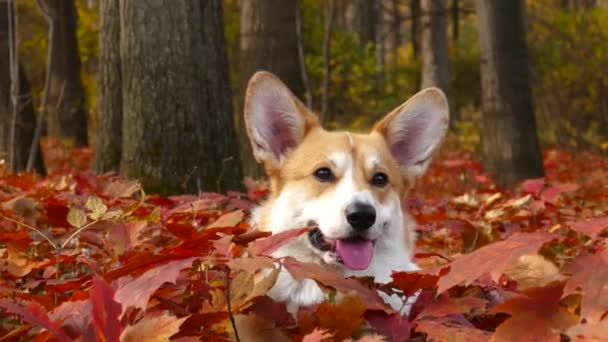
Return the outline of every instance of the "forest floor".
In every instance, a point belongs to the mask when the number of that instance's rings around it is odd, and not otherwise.
[[[246,219],[250,209],[268,193],[263,182],[246,181],[248,192],[206,193],[168,197],[144,193],[138,181],[126,180],[114,174],[96,176],[89,171],[90,149],[76,149],[66,153],[61,146],[48,141],[44,151],[50,174],[44,178],[29,174],[0,174],[0,341],[21,339],[70,341],[79,337],[109,341],[162,340],[228,340],[235,337],[230,318],[242,313],[257,313],[298,340],[310,341],[355,339],[379,341],[379,337],[360,337],[374,331],[395,341],[430,339],[458,341],[574,340],[595,338],[608,341],[608,253],[605,240],[608,223],[608,160],[589,153],[574,154],[556,148],[544,151],[545,179],[529,179],[514,189],[499,189],[483,171],[479,162],[463,151],[444,150],[405,201],[403,207],[417,219],[419,236],[416,257],[424,271],[394,274],[392,284],[379,285],[368,279],[345,279],[330,270],[289,259],[279,261],[295,278],[311,277],[332,293],[336,290],[355,294],[350,299],[337,303],[330,301],[300,312],[297,325],[282,303],[275,303],[264,295],[276,280],[278,270],[268,255],[280,246],[311,228],[304,228],[272,236],[247,232]],[[539,252],[558,267],[565,277],[542,287],[525,289],[503,274],[521,255]],[[409,317],[400,317],[383,303],[376,290],[391,292],[395,287],[408,295],[423,290]],[[265,278],[254,280],[253,274],[265,267],[275,268]]]

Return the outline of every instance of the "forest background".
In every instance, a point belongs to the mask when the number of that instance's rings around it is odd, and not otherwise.
[[[450,102],[451,127],[446,143],[433,167],[404,203],[419,222],[419,262],[433,272],[396,275],[392,285],[408,293],[422,289],[439,293],[407,321],[385,311],[381,319],[368,313],[378,304],[367,291],[314,269],[308,275],[332,289],[356,291],[362,300],[344,303],[352,314],[330,322],[300,320],[298,327],[280,310],[269,315],[294,338],[323,336],[318,327],[340,339],[360,336],[365,320],[379,332],[394,339],[421,338],[511,339],[529,336],[553,338],[608,337],[605,271],[593,278],[582,265],[608,266],[605,243],[608,131],[608,0],[531,0],[523,1],[449,0],[201,0],[184,1],[64,0],[0,0],[0,271],[3,275],[0,285],[0,332],[11,338],[46,330],[40,339],[101,335],[107,340],[136,338],[138,332],[159,329],[159,322],[166,322],[167,331],[151,333],[167,337],[235,338],[238,330],[230,320],[236,313],[261,312],[275,307],[247,278],[283,240],[245,234],[247,212],[268,193],[261,168],[254,162],[242,120],[243,94],[249,77],[259,69],[273,72],[332,129],[363,130],[423,87],[436,86],[444,90]],[[490,259],[505,266],[520,256],[537,250],[568,277],[537,290],[518,287],[502,275],[503,267],[480,266],[475,272],[463,266]],[[316,309],[318,317],[329,317],[345,309],[330,303]],[[150,271],[169,272],[168,282],[145,283]],[[136,302],[128,298],[134,287],[144,287],[145,300]],[[67,312],[76,308],[93,314],[76,319]],[[230,291],[253,291],[257,296],[237,298]],[[543,304],[550,309],[532,314],[528,307]],[[105,305],[111,319],[94,316]],[[522,327],[533,318],[537,331]]]

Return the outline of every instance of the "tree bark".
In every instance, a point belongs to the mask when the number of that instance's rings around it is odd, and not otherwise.
[[[450,100],[450,92],[449,60],[448,51],[447,22],[447,0],[422,0],[421,7],[423,15],[422,20],[422,37],[421,42],[422,48],[421,52],[422,66],[422,88],[433,87],[441,88]],[[454,108],[450,105],[451,122],[454,122]]]
[[[123,98],[123,140],[122,169],[127,176],[141,180],[148,191],[165,194],[203,190],[223,190],[240,187],[241,178],[234,126],[223,25],[222,0],[178,1],[170,0],[144,1],[123,0],[120,4],[121,34],[120,38]]]
[[[481,78],[483,122],[482,138],[484,165],[488,171],[495,173],[499,184],[505,186],[512,186],[524,179],[544,176],[542,158],[537,135],[528,59],[528,52],[525,39],[524,13],[525,5],[524,0],[510,1],[476,0],[480,38],[481,58]]]
[[[16,117],[14,123],[15,134],[11,152],[11,131],[13,123],[13,108],[11,96],[11,69],[9,53],[10,49],[10,33],[15,31],[9,29],[9,6],[13,5],[9,2],[0,2],[0,160],[5,159],[9,164],[9,170],[16,172],[25,171],[29,150],[33,139],[36,121],[29,82],[21,65],[18,65],[18,95]],[[45,170],[41,154],[38,149],[35,161],[35,171],[44,174]]]
[[[119,169],[120,165],[122,149],[122,99],[120,45],[120,19],[119,0],[100,0],[100,32],[99,55],[98,86],[98,99],[97,122],[94,150],[93,168],[98,174]]]
[[[86,146],[88,141],[87,113],[85,109],[84,92],[80,72],[81,65],[76,34],[77,28],[77,14],[74,0],[41,0],[40,3],[44,10],[50,17],[53,22],[54,30],[52,38],[54,46],[53,53],[53,63],[51,73],[47,123],[47,135],[63,139],[73,139],[75,146]]]
[[[298,97],[303,100],[304,90],[298,54],[298,43],[295,16],[298,3],[296,0],[241,0],[240,35],[240,98],[239,106],[242,106],[242,99],[249,79],[257,70],[267,70],[278,76],[291,90]],[[239,141],[244,174],[253,177],[261,177],[264,172],[254,159],[245,128],[242,112],[239,107],[238,125],[239,135]]]

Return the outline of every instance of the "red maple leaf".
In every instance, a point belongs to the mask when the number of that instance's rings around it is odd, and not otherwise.
[[[573,261],[566,265],[563,270],[571,275],[566,284],[564,292],[564,296],[575,293],[582,293],[581,312],[581,316],[591,323],[595,323],[599,322],[608,310],[608,249],[594,254],[584,253],[580,255]]]
[[[106,342],[119,341],[123,328],[119,321],[119,317],[121,313],[122,307],[120,304],[115,301],[115,295],[114,291],[110,285],[106,283],[104,279],[100,277],[93,277],[93,287],[91,295],[92,307],[93,324],[95,328],[97,340]]]
[[[505,240],[482,247],[469,254],[466,254],[456,259],[448,265],[450,268],[449,272],[438,281],[438,292],[441,293],[454,286],[462,284],[468,285],[486,273],[489,273],[494,281],[498,280],[508,266],[514,263],[520,256],[536,252],[544,243],[554,238],[554,236],[546,232],[538,231],[534,233],[516,233]]]

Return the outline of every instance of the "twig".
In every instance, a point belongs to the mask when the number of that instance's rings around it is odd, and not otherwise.
[[[226,293],[227,303],[227,307],[230,320],[234,333],[236,342],[240,342],[240,339],[233,314],[232,313],[230,297],[230,280],[229,271],[226,271],[226,276],[227,288]]]
[[[25,227],[37,233],[41,236],[46,240],[47,240],[52,247],[56,249],[59,246],[53,242],[48,236],[43,233],[37,228],[20,221],[11,218],[7,216],[3,215],[0,214],[0,218],[2,218],[17,224]]]
[[[302,28],[301,11],[300,6],[301,5],[297,4],[295,10],[295,17],[296,33],[298,49],[298,60],[299,58],[301,76],[303,84],[305,90],[306,104],[309,109],[313,109],[313,104],[312,89],[311,91],[305,60],[305,55],[303,45]]]
[[[47,67],[45,75],[45,80],[43,94],[41,104],[41,110],[36,119],[35,133],[31,144],[26,167],[26,172],[31,172],[33,168],[38,152],[39,142],[41,138],[44,121],[47,112],[49,99],[50,87],[51,71],[54,66],[53,54],[54,46],[54,21],[52,15],[41,0],[36,0],[39,8],[49,25],[48,33],[47,56]]]
[[[231,156],[230,157],[224,158],[222,161],[222,166],[220,170],[220,172],[216,180],[216,191],[219,192],[220,192],[221,188],[221,182],[225,172],[226,163],[231,161],[235,159]]]

